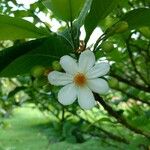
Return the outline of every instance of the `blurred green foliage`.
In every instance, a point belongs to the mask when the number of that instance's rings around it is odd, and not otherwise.
[[[90,111],[82,111],[76,103],[70,106],[65,107],[59,104],[57,100],[57,94],[60,88],[50,85],[47,80],[47,74],[56,67],[54,62],[57,62],[61,56],[72,53],[72,56],[78,56],[78,52],[82,51],[88,43],[90,37],[95,28],[98,27],[102,30],[102,35],[98,35],[99,39],[90,47],[95,53],[97,60],[101,61],[106,60],[110,62],[111,68],[109,75],[106,79],[108,79],[111,90],[106,96],[102,96],[105,101],[122,117],[122,116],[133,126],[147,133],[150,131],[150,40],[149,36],[150,28],[150,0],[114,0],[110,2],[109,0],[102,1],[98,0],[86,0],[83,7],[74,10],[80,3],[69,1],[70,4],[63,3],[57,8],[51,5],[50,10],[44,6],[43,1],[39,0],[29,5],[20,4],[15,0],[0,0],[0,37],[0,117],[0,147],[2,150],[12,145],[14,149],[20,150],[29,149],[44,149],[48,142],[52,142],[51,149],[69,149],[73,150],[92,149],[94,150],[101,149],[111,150],[115,149],[147,150],[150,148],[148,139],[142,135],[137,134],[118,123],[114,117],[110,116],[102,106],[98,105]],[[80,28],[84,25],[86,33],[84,44],[80,40]],[[33,74],[33,70],[36,66],[40,66],[43,70],[37,75]],[[56,33],[53,30],[53,21],[58,23],[59,27]],[[63,4],[67,7],[66,11],[58,9],[63,8]],[[45,21],[41,16],[41,14],[49,19]],[[30,18],[31,23],[24,20]],[[11,138],[18,137],[13,141]],[[48,117],[47,119],[40,111]],[[72,9],[71,4],[75,5]],[[75,11],[72,15],[71,11]]]

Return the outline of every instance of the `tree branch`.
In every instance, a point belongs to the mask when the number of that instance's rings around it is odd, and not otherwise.
[[[120,81],[128,84],[138,89],[146,92],[150,92],[150,87],[147,87],[134,82],[125,78],[120,76],[121,75],[118,75],[111,71],[110,73],[110,77],[111,76],[118,79]]]
[[[124,118],[114,110],[113,109],[113,108],[106,103],[98,94],[94,93],[95,99],[103,106],[105,110],[107,110],[108,113],[115,118],[116,118],[117,121],[127,128],[136,133],[139,134],[143,135],[149,139],[150,138],[150,134],[148,133],[146,133],[141,130],[136,128],[130,124],[124,119],[126,118]]]
[[[133,57],[132,50],[131,52],[129,41],[130,43],[131,34],[128,39],[126,41],[127,50],[129,55],[129,57],[131,61],[133,68],[136,74],[137,72],[138,75],[145,84],[150,85],[147,81],[142,75],[141,72],[138,71],[136,64]]]
[[[126,92],[125,91],[118,88],[114,88],[113,86],[113,89],[119,91],[123,93],[129,97],[137,100],[138,101],[139,101],[148,105],[150,105],[150,102],[142,99],[133,95]]]

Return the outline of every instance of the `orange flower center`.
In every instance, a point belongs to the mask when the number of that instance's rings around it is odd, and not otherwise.
[[[80,73],[79,73],[75,75],[74,79],[74,83],[78,86],[84,86],[87,80],[84,74]]]

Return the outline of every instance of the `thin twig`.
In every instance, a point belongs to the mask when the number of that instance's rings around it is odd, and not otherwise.
[[[98,39],[94,45],[93,51],[96,51],[99,44],[101,40],[102,40],[106,37],[104,35],[106,34],[102,34]]]
[[[31,9],[29,10],[30,12],[32,14],[34,19],[36,18],[39,22],[43,23],[48,31],[51,32],[52,32],[47,24],[41,20],[38,16],[39,15],[35,15],[37,14],[32,10]],[[28,9],[23,6],[23,7],[27,12],[28,10]]]

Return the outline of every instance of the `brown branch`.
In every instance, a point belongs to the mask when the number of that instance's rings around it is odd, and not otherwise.
[[[129,45],[132,33],[126,41],[127,51],[129,55],[129,57],[131,61],[133,68],[135,72],[136,74],[137,72],[137,74],[145,84],[150,85],[147,81],[142,75],[141,72],[138,71],[136,64],[134,60],[134,58],[132,52],[130,48],[130,43]]]
[[[126,92],[125,91],[118,88],[113,87],[113,89],[121,92],[129,97],[134,99],[135,100],[139,101],[148,105],[150,105],[150,102],[142,99],[133,95]]]
[[[150,87],[147,87],[134,82],[132,80],[128,80],[128,79],[116,74],[115,73],[111,71],[110,73],[110,77],[111,76],[118,79],[120,81],[128,84],[138,89],[146,92],[150,92]]]
[[[94,93],[95,99],[103,106],[105,110],[107,110],[108,113],[115,118],[116,118],[117,121],[127,128],[136,133],[139,134],[143,135],[149,139],[150,138],[150,134],[148,133],[146,133],[139,129],[133,126],[126,121],[125,118],[124,118],[114,110],[113,109],[113,108],[106,103],[98,94]]]

